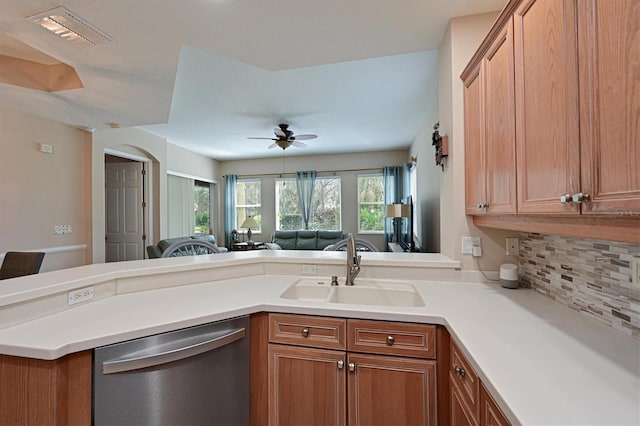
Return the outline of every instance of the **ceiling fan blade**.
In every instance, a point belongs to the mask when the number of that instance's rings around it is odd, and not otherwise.
[[[303,134],[301,135],[295,135],[293,138],[293,139],[298,140],[309,140],[317,138],[319,136],[312,134]]]
[[[251,139],[264,140],[277,140],[273,138],[259,137],[247,137],[247,139]]]
[[[302,142],[297,141],[293,141],[292,144],[294,146],[302,148],[307,147],[308,145]]]
[[[276,143],[274,143],[270,145],[269,144],[268,149],[271,149],[276,147],[279,145]]]
[[[280,137],[287,137],[286,133],[281,129],[276,127],[274,130],[275,135],[279,136]]]

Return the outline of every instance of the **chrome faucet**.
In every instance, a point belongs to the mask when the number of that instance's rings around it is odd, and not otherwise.
[[[356,254],[356,247],[355,240],[352,233],[349,233],[347,243],[347,269],[345,286],[353,286],[355,279],[360,272],[361,268],[360,269],[361,256]]]

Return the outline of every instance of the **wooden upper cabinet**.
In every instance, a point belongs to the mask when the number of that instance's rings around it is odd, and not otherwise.
[[[517,213],[516,200],[516,177],[514,99],[513,27],[511,19],[497,37],[482,60],[464,81],[465,117],[465,151],[466,213],[474,215],[493,214],[513,214]]]
[[[484,151],[485,139],[485,127],[481,68],[479,64],[464,82],[465,141],[465,179],[466,213],[474,215],[484,213],[483,206],[486,202],[485,167]]]
[[[517,156],[518,174],[518,213],[531,213],[579,214],[579,204],[559,202],[563,194],[574,194],[580,192],[580,165],[577,52],[576,47],[576,0],[529,0],[521,2],[514,14],[514,40]]]
[[[515,214],[517,210],[516,205],[516,167],[514,73],[513,42],[513,22],[509,20],[490,47],[482,63],[485,87],[484,103],[485,107],[485,121],[486,131],[485,136],[486,184],[487,214]]]
[[[621,0],[609,1],[583,0],[578,11],[578,32],[580,87],[582,182],[582,191],[590,196],[590,200],[582,205],[582,213],[627,213],[636,216],[640,214],[640,2],[636,0]]]

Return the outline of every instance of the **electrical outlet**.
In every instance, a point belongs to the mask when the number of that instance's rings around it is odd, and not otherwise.
[[[86,287],[81,289],[73,290],[68,292],[68,305],[71,305],[87,301],[93,299],[94,295],[94,287]]]
[[[314,264],[303,264],[302,267],[302,274],[305,275],[316,275],[317,273],[317,266]]]
[[[517,238],[506,238],[506,255],[510,255],[515,256],[519,255],[519,239]]]
[[[476,252],[481,252],[481,241],[480,237],[462,237],[462,247],[461,254],[473,254],[475,248]]]
[[[632,277],[632,281],[631,283],[632,287],[639,288],[640,290],[640,258],[633,258],[631,262]]]

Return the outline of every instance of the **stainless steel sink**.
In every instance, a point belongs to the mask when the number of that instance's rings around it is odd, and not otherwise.
[[[325,278],[305,278],[297,281],[284,292],[281,297],[287,299],[333,303],[403,307],[416,307],[425,306],[424,301],[413,285],[400,281],[389,280],[357,279],[355,286],[344,286],[344,279],[340,280],[341,284],[337,286],[330,286],[331,279]]]

